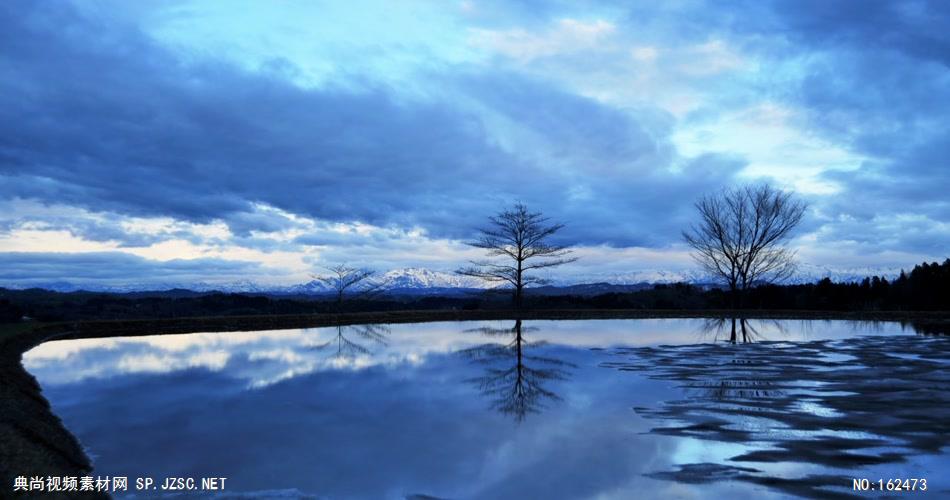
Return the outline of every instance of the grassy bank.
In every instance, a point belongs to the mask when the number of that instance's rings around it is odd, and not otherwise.
[[[21,363],[22,354],[40,343],[54,339],[87,338],[207,332],[247,331],[320,327],[350,324],[522,319],[549,320],[726,317],[785,319],[884,321],[897,321],[931,325],[935,331],[946,330],[950,325],[950,312],[879,312],[753,311],[708,310],[702,311],[642,310],[538,310],[517,312],[500,310],[451,311],[439,310],[307,315],[231,316],[136,320],[90,321],[55,323],[19,323],[0,327],[0,373],[3,381],[0,390],[0,497],[12,492],[13,479],[18,476],[81,476],[90,474],[92,465],[79,444],[52,411],[35,378],[24,370]],[[44,498],[58,498],[55,494]]]

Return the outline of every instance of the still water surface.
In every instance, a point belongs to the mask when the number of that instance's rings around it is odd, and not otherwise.
[[[950,494],[950,482],[944,477],[950,463],[950,338],[919,335],[897,324],[836,321],[751,321],[734,325],[731,320],[663,319],[643,320],[456,322],[55,341],[43,344],[24,355],[24,366],[38,378],[56,413],[85,446],[100,475],[135,477],[227,477],[226,493],[254,498],[765,498],[791,496],[852,496],[852,478],[926,478],[933,498]]]

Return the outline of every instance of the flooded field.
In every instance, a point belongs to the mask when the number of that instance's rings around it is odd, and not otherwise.
[[[950,495],[948,440],[950,436],[950,338],[924,335],[895,323],[706,319],[650,320],[526,321],[370,325],[292,330],[56,341],[43,344],[24,355],[24,366],[37,377],[54,409],[96,462],[94,474],[130,477],[226,477],[225,493],[249,497],[322,498],[758,498],[797,496],[880,497],[881,491],[854,492],[853,480],[926,479],[927,496]],[[173,495],[160,489],[148,493]]]

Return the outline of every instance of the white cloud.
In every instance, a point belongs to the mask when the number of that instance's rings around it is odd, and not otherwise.
[[[634,59],[641,62],[652,62],[657,60],[660,51],[656,48],[651,46],[638,46],[631,49],[631,54]]]
[[[524,63],[540,58],[571,54],[595,48],[609,38],[617,30],[613,24],[605,20],[585,21],[573,19],[562,19],[545,32],[538,33],[519,28],[504,30],[493,30],[477,28],[470,29],[470,44],[477,48],[489,50]]]
[[[716,75],[725,72],[740,69],[746,64],[744,60],[735,49],[731,47],[721,40],[711,40],[707,42],[682,49],[678,57],[682,59],[677,68],[680,72],[687,75],[705,77]]]
[[[827,195],[837,192],[841,188],[821,175],[828,170],[854,170],[867,158],[841,146],[833,144],[808,132],[803,119],[796,110],[772,101],[764,100],[736,110],[723,112],[707,119],[684,124],[673,135],[673,140],[679,151],[687,155],[697,155],[706,152],[714,152],[740,154],[750,162],[742,174],[748,178],[769,177],[804,194]]]

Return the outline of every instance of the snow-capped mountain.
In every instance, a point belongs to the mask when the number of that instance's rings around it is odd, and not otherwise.
[[[199,282],[159,282],[116,284],[107,284],[92,282],[73,282],[67,281],[45,282],[11,283],[2,283],[0,287],[17,290],[37,288],[66,293],[70,292],[83,291],[111,293],[128,293],[152,291],[186,290],[194,292],[209,292],[216,291],[228,293],[268,293],[274,288],[244,280],[245,281],[215,283]]]
[[[403,268],[372,276],[368,281],[380,285],[383,290],[455,289],[485,288],[485,284],[476,279],[447,272],[435,271],[422,268]],[[313,280],[306,283],[282,287],[271,287],[268,291],[275,293],[302,294],[315,294],[328,293],[333,291],[331,286],[320,280]]]
[[[254,293],[308,295],[317,295],[332,292],[332,287],[319,280],[291,285],[267,285],[245,280],[231,282],[202,282],[180,283],[161,282],[112,284],[64,281],[17,283],[0,283],[4,287],[12,289],[40,288],[62,292],[71,292],[81,290],[97,292],[124,293],[150,291],[164,291],[178,289],[197,292]],[[481,289],[492,288],[494,284],[449,272],[437,271],[421,268],[406,268],[393,270],[373,276],[373,281],[382,284],[382,289],[395,292],[414,293],[412,291],[436,293],[443,291]],[[708,284],[715,281],[695,271],[645,270],[621,273],[604,273],[564,277],[552,276],[548,287],[607,286],[636,286],[682,282],[697,284]],[[902,269],[877,267],[829,268],[802,263],[795,275],[784,283],[791,284],[814,283],[826,277],[836,282],[857,282],[868,276],[882,276],[892,279],[898,276]]]
[[[679,271],[657,270],[643,270],[619,273],[604,273],[590,274],[570,279],[553,279],[551,284],[557,286],[567,286],[579,284],[608,283],[615,285],[667,284],[681,282],[695,283],[709,281],[694,273]]]
[[[864,267],[842,268],[831,268],[808,264],[800,264],[794,276],[786,281],[787,284],[801,284],[814,283],[826,277],[835,282],[859,282],[866,277],[878,276],[886,277],[889,281],[899,276],[902,268],[896,267]]]
[[[434,271],[422,268],[407,268],[389,271],[382,275],[380,280],[386,289],[399,289],[406,288],[410,289],[427,288],[487,288],[488,286],[481,280],[448,272]]]
[[[318,280],[313,280],[302,284],[292,285],[288,287],[277,287],[271,288],[271,291],[278,290],[283,293],[294,294],[316,294],[327,293],[332,291],[331,287],[325,282]]]

